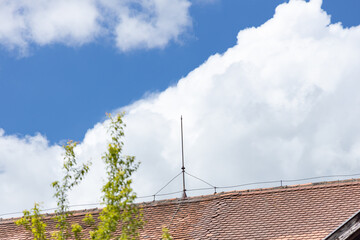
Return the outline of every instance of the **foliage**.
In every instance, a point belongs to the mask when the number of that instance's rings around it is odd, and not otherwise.
[[[64,147],[65,152],[64,157],[63,169],[65,174],[61,182],[57,181],[53,182],[52,186],[55,190],[54,196],[57,200],[57,209],[55,212],[55,217],[53,218],[56,223],[57,232],[52,233],[52,239],[61,240],[67,239],[70,237],[69,226],[67,219],[70,214],[67,197],[68,197],[68,193],[74,186],[78,185],[89,170],[89,164],[84,164],[80,167],[77,167],[77,164],[74,149],[78,143],[70,141]],[[46,225],[43,221],[40,212],[39,204],[35,203],[34,207],[31,212],[24,210],[24,215],[20,220],[16,221],[16,225],[23,225],[26,230],[30,231],[34,237],[34,239],[43,240],[47,239],[45,229]],[[72,230],[76,239],[78,239],[79,233],[81,226],[73,225]]]
[[[71,225],[72,230],[71,231],[73,232],[75,240],[81,240],[82,238],[82,232],[83,228],[78,224],[76,223]]]
[[[123,114],[119,114],[113,117],[109,113],[110,125],[109,130],[111,137],[111,141],[108,146],[108,152],[102,157],[106,165],[107,175],[107,183],[103,186],[102,191],[103,195],[102,199],[105,206],[100,214],[100,222],[98,226],[95,230],[90,232],[91,239],[98,240],[105,240],[114,238],[113,234],[116,230],[119,222],[121,223],[121,236],[115,238],[118,239],[136,239],[140,236],[138,230],[143,227],[142,212],[134,203],[136,196],[131,187],[132,180],[131,179],[132,174],[137,170],[139,163],[135,163],[135,157],[131,156],[125,156],[121,155],[123,144],[122,139],[124,135],[124,129],[125,125],[122,120]]]
[[[164,227],[162,229],[162,238],[160,239],[165,240],[173,240],[173,238],[170,234],[168,228]]]
[[[33,209],[32,207],[31,212],[26,210],[23,211],[23,217],[15,222],[19,227],[20,225],[24,226],[26,230],[30,231],[33,234],[34,240],[47,240],[46,235],[45,229],[46,225],[43,221],[40,212],[39,204],[35,203]]]
[[[93,216],[88,213],[82,221],[93,228],[90,234],[91,240],[108,240],[112,239],[131,240],[139,238],[139,231],[144,225],[142,210],[137,207],[135,203],[136,195],[131,187],[132,182],[131,177],[134,172],[138,169],[139,164],[135,160],[135,156],[122,156],[124,129],[125,125],[122,119],[125,114],[117,114],[114,118],[109,114],[110,123],[109,130],[111,137],[111,141],[108,146],[108,150],[102,157],[106,165],[107,179],[106,183],[102,188],[102,200],[105,205],[99,217],[100,222],[96,226]],[[89,164],[84,164],[78,168],[74,149],[78,143],[70,141],[64,147],[65,151],[63,168],[65,175],[62,180],[53,182],[52,186],[55,190],[54,198],[57,200],[57,209],[53,218],[56,223],[57,232],[52,233],[52,239],[61,240],[69,239],[73,235],[74,240],[81,240],[83,228],[78,223],[70,225],[68,218],[70,214],[68,203],[68,193],[74,186],[78,185],[89,170]],[[24,215],[20,220],[16,221],[16,225],[23,225],[25,229],[31,231],[35,240],[47,240],[45,228],[46,226],[42,219],[39,208],[39,204],[35,203],[31,213],[25,210]],[[121,236],[114,236],[114,233],[117,229],[119,222],[121,226]]]
[[[86,224],[90,226],[94,226],[95,224],[95,222],[92,215],[90,214],[86,214],[83,220],[82,221]]]
[[[74,149],[78,142],[69,141],[64,147],[65,151],[63,167],[65,174],[61,182],[57,181],[53,182],[52,186],[55,190],[54,198],[58,199],[57,200],[57,208],[55,217],[53,219],[57,222],[56,227],[60,230],[52,234],[53,238],[58,240],[62,240],[70,238],[69,228],[69,224],[67,221],[68,216],[70,215],[68,203],[68,192],[75,186],[79,184],[85,175],[89,171],[89,167],[90,163],[77,167],[77,163],[75,154]],[[76,235],[81,227],[80,225],[73,225],[72,228],[72,232]]]

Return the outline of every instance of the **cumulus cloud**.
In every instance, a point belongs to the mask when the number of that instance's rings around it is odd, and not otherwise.
[[[190,26],[191,20],[188,11],[190,4],[188,1],[180,0],[175,0],[171,1],[165,0],[141,1],[125,1],[115,2],[111,0],[103,0],[104,6],[107,6],[109,10],[108,12],[116,18],[118,23],[115,27],[116,43],[117,47],[122,50],[125,51],[137,48],[153,48],[165,46],[170,39],[175,39]]]
[[[0,201],[1,205],[0,210],[1,214],[22,210],[24,208],[30,208],[35,201],[40,202],[51,200],[52,192],[50,191],[50,184],[54,180],[54,176],[59,176],[59,167],[61,164],[61,147],[57,146],[50,146],[46,138],[40,135],[20,137],[13,135],[6,135],[3,129],[0,129],[0,188],[1,196]]]
[[[236,183],[274,179],[294,178],[360,171],[358,121],[360,115],[358,90],[360,72],[358,65],[360,61],[360,27],[345,29],[339,23],[331,24],[330,17],[321,8],[321,1],[314,0],[309,2],[295,0],[277,7],[274,17],[258,28],[249,28],[239,32],[237,44],[224,53],[211,56],[203,65],[191,72],[177,84],[156,96],[139,102],[127,107],[128,136],[127,141],[129,147],[142,161],[144,166],[142,175],[156,183],[161,183],[161,175],[170,172],[175,173],[172,167],[179,169],[180,158],[179,139],[179,115],[183,115],[185,120],[186,140],[185,148],[188,170],[218,185],[232,185]],[[156,153],[156,158],[148,157]],[[149,150],[142,151],[143,146]]]
[[[359,83],[360,71],[360,27],[345,28],[339,23],[331,23],[330,18],[321,8],[321,0],[309,1],[293,0],[277,7],[274,16],[261,26],[239,31],[237,44],[221,54],[216,54],[165,91],[121,108],[126,111],[126,153],[135,155],[142,163],[135,177],[135,190],[141,195],[152,194],[180,171],[181,155],[180,132],[180,115],[184,115],[185,154],[186,170],[216,185],[232,185],[240,183],[278,179],[290,179],[331,174],[360,172],[360,106]],[[94,167],[84,184],[71,195],[72,203],[81,203],[97,201],[101,179],[104,175],[99,158],[106,142],[106,128],[103,123],[98,123],[93,129],[89,129],[78,151],[81,162],[93,157]],[[11,139],[20,143],[16,150],[26,155],[28,145],[34,141],[2,134],[2,145]],[[200,187],[199,181],[187,177],[188,188]],[[168,187],[166,191],[181,190],[179,181]],[[57,147],[42,143],[44,154]],[[8,174],[8,162],[0,164],[4,170],[3,177]],[[19,166],[25,161],[20,157],[11,158]],[[8,154],[5,149],[0,154]]]
[[[8,0],[1,0],[0,5],[0,44],[9,49],[16,49],[25,52],[30,44],[43,45],[58,43],[73,46],[81,45],[102,37],[113,37],[117,47],[123,51],[141,48],[143,49],[164,47],[171,40],[175,40],[192,24],[188,11],[190,4],[188,0],[177,0],[173,1],[161,0],[143,0],[139,1],[129,0],[125,1],[103,0],[35,0],[30,2],[23,0],[14,1]]]

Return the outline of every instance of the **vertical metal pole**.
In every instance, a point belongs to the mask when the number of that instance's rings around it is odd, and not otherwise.
[[[181,139],[182,155],[182,166],[181,170],[182,168],[183,184],[183,196],[181,197],[185,198],[187,197],[186,193],[185,182],[185,173],[184,158],[184,154],[183,137],[183,130],[182,115],[181,118]]]

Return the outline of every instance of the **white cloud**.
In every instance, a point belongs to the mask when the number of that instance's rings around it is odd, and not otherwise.
[[[239,31],[237,44],[222,54],[213,55],[203,64],[163,92],[141,100],[123,108],[128,112],[126,119],[126,152],[135,156],[143,163],[135,176],[135,190],[141,195],[153,194],[168,180],[180,171],[181,154],[179,116],[184,115],[185,147],[186,167],[188,171],[216,185],[224,185],[276,179],[290,179],[328,174],[360,172],[360,106],[359,83],[360,71],[360,27],[344,28],[339,24],[330,24],[330,18],[320,7],[320,1],[314,0],[309,2],[293,0],[278,7],[274,17],[259,27]],[[91,158],[95,161],[93,171],[81,187],[72,194],[72,203],[81,203],[97,201],[98,191],[103,174],[101,161],[97,160],[104,149],[106,132],[104,126],[100,123],[88,131],[78,151],[82,162]],[[12,136],[14,143],[20,142],[16,150],[31,159],[35,159],[24,146],[33,142]],[[201,186],[196,180],[187,178],[188,188]],[[12,161],[18,166],[24,162],[23,158],[14,156]],[[181,189],[179,182],[169,186],[166,191]],[[0,176],[8,176],[7,162],[0,164],[5,171]],[[44,154],[56,147],[42,144]],[[0,206],[5,206],[10,200],[2,199]],[[7,143],[9,137],[2,135],[1,141]],[[0,154],[9,155],[9,150],[1,150]],[[8,199],[16,197],[15,193]]]
[[[4,1],[0,1],[0,40],[2,44],[8,47],[12,48],[16,46],[23,48],[26,43],[22,36],[21,32],[25,30],[25,23],[23,19],[19,15],[17,5],[15,1],[10,1],[6,2]]]
[[[50,184],[55,180],[53,176],[59,176],[59,167],[61,163],[61,148],[58,146],[49,146],[47,139],[40,135],[20,137],[13,135],[6,135],[4,131],[0,128],[0,188],[1,196],[0,201],[1,205],[0,210],[1,214],[17,211],[32,207],[35,201],[40,202],[51,199],[53,193],[50,191]]]
[[[0,44],[10,49],[17,49],[25,53],[30,44],[45,45],[55,43],[60,43],[73,46],[81,45],[93,41],[98,38],[112,36],[118,48],[123,51],[141,48],[155,48],[164,47],[170,40],[175,40],[192,24],[188,11],[190,4],[187,0],[177,0],[173,1],[161,0],[143,0],[139,1],[129,0],[125,1],[105,0],[35,0],[30,2],[23,0],[14,1],[8,0],[0,0]]]
[[[24,14],[29,22],[28,30],[30,31],[30,38],[38,44],[42,45],[56,42],[60,42],[68,44],[82,44],[92,40],[92,38],[96,36],[99,31],[100,26],[98,25],[97,20],[99,13],[93,1],[85,0],[71,1],[73,0],[65,0],[61,1],[55,0],[38,0],[36,4],[32,3],[26,6],[27,12],[28,13]]]
[[[132,1],[126,1],[118,6],[113,7],[115,15],[119,17],[119,22],[115,28],[116,36],[116,43],[119,48],[124,51],[130,50],[136,48],[150,48],[163,47],[168,43],[169,39],[175,39],[191,25],[191,20],[188,11],[190,4],[188,1],[180,0],[175,0],[171,1],[165,0],[156,0],[152,1],[139,1],[136,11],[131,7]]]

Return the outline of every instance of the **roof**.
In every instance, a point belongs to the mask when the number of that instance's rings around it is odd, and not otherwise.
[[[325,240],[355,240],[360,238],[360,211],[357,212],[357,213],[350,218],[344,223],[335,230],[324,239]]]
[[[270,240],[301,239],[323,239],[360,210],[360,178],[342,181],[316,183],[291,186],[251,190],[227,192],[210,195],[188,198],[184,200],[180,199],[174,199],[149,202],[142,204],[146,224],[141,233],[141,239],[160,239],[162,226],[166,225],[170,230],[170,234],[176,239],[266,239]],[[0,220],[0,239],[31,239],[22,226],[18,227],[13,223],[15,219]],[[91,212],[95,218],[101,209],[91,209],[93,210],[76,211],[69,221],[80,223],[85,214]],[[51,232],[54,228],[54,224],[48,222],[48,228]]]

